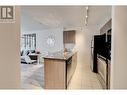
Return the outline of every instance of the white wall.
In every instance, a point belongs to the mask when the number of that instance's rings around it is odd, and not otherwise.
[[[82,30],[77,30],[76,39],[76,47],[78,51],[78,63],[89,64],[90,64],[91,58],[90,60],[91,54],[91,44],[92,36],[95,35],[99,34],[100,33],[99,30],[92,27],[88,28],[87,27],[85,28],[80,29]]]
[[[37,42],[36,40],[37,44],[37,50],[38,50],[42,53],[47,52],[51,53],[49,52],[54,52],[59,51],[63,49],[63,28],[57,28],[53,29],[49,29],[45,30],[41,29],[43,30],[31,31],[33,30],[27,31],[29,30],[25,31],[27,30],[22,30],[22,33],[28,34],[31,33],[36,33],[37,35]],[[50,47],[47,43],[47,38],[51,35],[53,35],[55,38],[55,42],[54,46]]]
[[[16,9],[16,22],[14,23],[0,23],[0,89],[5,89],[20,88],[20,51],[19,53],[20,47],[19,43],[20,33],[20,8],[18,7],[14,8]]]
[[[112,54],[111,58],[112,56],[111,65],[111,88],[114,89],[127,89],[127,73],[126,75],[127,69],[127,7],[123,6],[114,6],[112,10],[112,53],[110,54]]]
[[[35,31],[29,30],[30,31],[26,30],[22,30],[22,33],[26,33],[24,34],[31,33],[36,33],[37,35],[37,50],[41,51],[41,53],[50,52],[54,52],[59,51],[63,49],[63,28],[57,28],[55,29],[39,30]],[[93,35],[97,35],[100,34],[99,29],[97,29],[93,27],[87,27],[85,28],[74,28],[72,29],[76,29],[77,33],[76,31],[76,47],[78,51],[78,63],[85,63],[89,64],[91,60],[90,61],[91,51],[91,40]],[[53,47],[49,47],[46,41],[46,40],[49,35],[54,35],[56,40],[55,46]]]

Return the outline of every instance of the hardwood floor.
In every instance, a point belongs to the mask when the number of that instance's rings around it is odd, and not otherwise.
[[[97,78],[96,74],[91,71],[90,64],[86,63],[79,62],[81,63],[77,63],[77,66],[76,71],[75,71],[73,76],[69,84],[68,89],[71,90],[71,89],[73,90],[80,89],[78,90],[83,89],[81,90],[90,89],[102,89],[102,87],[98,79]],[[22,74],[21,72],[22,88],[25,89],[43,89],[44,87],[44,73],[43,69],[44,71],[43,65],[39,65],[25,64],[21,64],[21,70]]]
[[[44,68],[43,64],[21,64],[21,83],[22,89],[40,89],[44,88]]]
[[[76,70],[69,84],[68,89],[102,89],[102,87],[98,79],[97,78],[96,73],[94,73],[91,71],[90,64],[84,63],[85,64],[81,63],[78,63],[77,66]]]

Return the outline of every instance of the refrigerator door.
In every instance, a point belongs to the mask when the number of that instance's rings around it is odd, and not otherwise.
[[[105,53],[102,51],[105,44],[106,39],[106,35],[95,35],[94,38],[93,45],[94,43],[93,50],[93,72],[97,73],[97,54],[101,54]]]

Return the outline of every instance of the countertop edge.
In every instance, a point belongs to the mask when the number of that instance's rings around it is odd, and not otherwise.
[[[75,52],[70,52],[66,58],[62,58],[54,57],[50,57],[46,56],[48,57],[42,57],[45,59],[57,60],[61,60],[65,61],[69,59],[71,57],[76,53],[79,51],[73,51]],[[69,56],[69,54],[70,54],[70,55]]]

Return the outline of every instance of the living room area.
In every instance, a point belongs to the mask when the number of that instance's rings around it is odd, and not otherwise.
[[[63,28],[54,26],[54,21],[48,22],[50,21],[46,19],[54,20],[55,19],[50,17],[50,12],[47,12],[46,14],[45,8],[49,9],[52,13],[54,11],[49,7],[39,7],[21,6],[21,25],[20,42],[21,61],[21,85],[23,89],[43,89],[44,87],[44,57],[48,55],[48,54],[52,54],[53,52],[57,52],[61,50],[63,50]],[[40,18],[39,19],[39,15],[37,16],[39,13],[37,10],[41,10],[38,8],[44,9],[44,14],[42,13],[40,13]],[[41,19],[43,19],[43,23],[38,20]],[[48,17],[45,16],[47,15]]]
[[[31,43],[31,41],[29,41],[30,43],[27,43],[27,45],[25,46],[25,48],[22,48],[22,47],[24,47],[24,46],[21,47],[21,86],[23,89],[36,89],[36,88],[39,89],[39,88],[41,89],[44,86],[44,79],[43,78],[45,77],[43,75],[45,75],[43,74],[44,73],[44,68],[43,68],[44,66],[43,62],[41,61],[41,53],[39,51],[36,51],[36,48],[28,48]],[[21,41],[23,40],[24,42],[26,42],[26,39],[24,38],[23,39]],[[26,43],[24,44],[23,42],[22,45],[25,45]],[[28,40],[29,39],[30,40],[30,38],[27,39]],[[25,39],[25,41],[23,39]],[[28,46],[28,47],[27,46]],[[31,47],[31,46],[30,46]]]
[[[44,54],[41,52],[40,47],[40,43],[38,42],[39,40],[38,41],[38,36],[36,32],[31,32],[31,31],[30,29],[28,33],[28,30],[26,30],[31,28],[31,25],[29,28],[28,24],[28,22],[30,26],[31,21],[28,16],[25,16],[28,14],[25,14],[23,9],[22,7],[21,18],[21,27],[20,42],[20,46],[21,62],[21,87],[24,89],[42,89],[44,86],[44,63],[43,65],[44,61],[43,58]],[[35,25],[34,23],[31,24]]]
[[[40,58],[43,56],[41,56],[41,52],[39,51],[37,51],[36,46],[36,34],[25,34],[25,33],[21,35],[21,85],[23,89],[31,89],[42,88],[44,84],[43,81],[44,83],[44,78],[43,80],[44,76],[43,77],[44,70],[43,72],[44,68],[43,69],[44,65],[42,60],[44,59]]]

